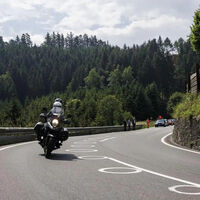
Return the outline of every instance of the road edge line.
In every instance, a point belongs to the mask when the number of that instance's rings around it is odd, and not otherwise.
[[[7,147],[0,148],[0,151],[3,151],[7,149],[14,148],[15,147],[24,145],[34,143],[38,141],[32,141],[30,142],[25,142],[13,145],[5,146]]]
[[[147,173],[162,177],[168,179],[183,183],[188,185],[192,185],[198,187],[200,187],[200,184],[199,183],[195,183],[190,181],[186,181],[186,180],[174,177],[167,175],[161,173],[146,169],[141,167],[135,166],[131,164],[126,163],[122,161],[115,159],[116,158],[107,157],[107,159],[108,159],[121,164],[126,166],[131,167],[135,169],[139,169]]]
[[[117,137],[112,137],[110,138],[106,138],[102,140],[99,141],[102,142],[109,140],[114,139]]]
[[[200,152],[199,152],[192,150],[187,149],[175,146],[175,145],[170,144],[165,141],[165,139],[169,136],[173,134],[174,133],[170,133],[165,136],[161,138],[161,142],[166,145],[180,150],[185,151],[192,153],[199,154],[200,156]]]

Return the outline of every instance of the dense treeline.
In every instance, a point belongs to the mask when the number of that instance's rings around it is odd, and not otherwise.
[[[4,42],[2,37],[0,37],[0,123],[1,126],[13,125],[30,126],[36,122],[41,111],[42,107],[50,108],[55,97],[58,96],[63,97],[66,113],[72,113],[71,126],[109,125],[122,123],[123,119],[134,117],[139,120],[149,117],[156,118],[159,114],[167,116],[167,102],[171,94],[177,91],[183,92],[186,74],[193,72],[195,68],[195,64],[199,62],[199,57],[193,52],[189,41],[185,41],[181,38],[173,44],[168,38],[163,40],[160,36],[158,40],[154,39],[140,45],[136,45],[120,48],[98,39],[94,36],[83,35],[75,36],[70,32],[65,38],[63,34],[55,33],[51,34],[47,33],[45,40],[40,46],[33,45],[29,34],[23,34],[22,36],[8,42]]]

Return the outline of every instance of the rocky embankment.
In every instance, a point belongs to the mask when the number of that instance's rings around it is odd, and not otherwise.
[[[199,150],[200,150],[200,119],[194,119],[190,118],[192,119],[177,119],[174,126],[173,135],[173,141],[178,144],[182,146],[185,146],[192,149]]]

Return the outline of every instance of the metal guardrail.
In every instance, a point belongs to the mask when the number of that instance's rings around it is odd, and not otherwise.
[[[0,145],[4,145],[11,144],[19,142],[23,142],[35,140],[36,138],[36,136],[32,127],[27,128],[15,127],[1,127],[0,130]],[[122,126],[102,126],[100,127],[71,127],[67,128],[69,132],[69,136],[92,135],[91,134],[105,133],[114,132],[124,131],[124,127]],[[136,129],[139,129],[143,127],[140,125],[136,125]]]

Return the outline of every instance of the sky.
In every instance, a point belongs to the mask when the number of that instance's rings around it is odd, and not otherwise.
[[[134,44],[141,44],[149,39],[158,38],[159,34],[163,38],[169,37],[172,42],[180,38],[187,39],[190,32],[190,26],[192,25],[194,13],[200,6],[200,0],[0,0],[0,36],[3,36],[5,42],[11,39],[15,39],[18,34],[20,36],[24,33],[30,33],[32,42],[38,45],[42,43],[47,32],[51,33],[53,32],[66,34],[70,32],[76,35],[88,34],[89,36],[96,35],[98,39],[102,39],[103,41],[107,41],[112,45],[117,45],[122,47],[125,43],[128,47]]]

